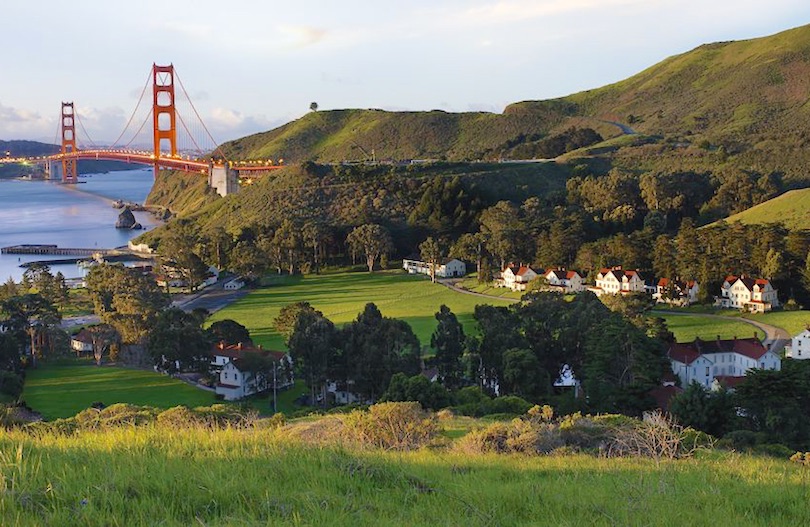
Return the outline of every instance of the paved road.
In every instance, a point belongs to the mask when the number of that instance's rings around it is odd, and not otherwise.
[[[520,301],[520,300],[512,298],[489,295],[468,290],[460,287],[460,281],[453,279],[438,279],[436,282],[456,292],[475,296],[483,298],[501,300],[516,303]]]
[[[787,343],[791,340],[790,334],[784,329],[757,321],[741,317],[735,317],[719,315],[699,313],[681,312],[662,310],[655,310],[655,312],[670,315],[684,315],[718,319],[722,320],[737,321],[749,324],[761,330],[765,335],[763,343],[769,350],[777,353],[782,351]]]
[[[248,294],[248,290],[244,288],[237,290],[225,290],[223,287],[223,282],[219,282],[196,293],[188,295],[177,295],[172,303],[172,307],[177,307],[187,312],[190,312],[198,308],[206,309],[209,313],[213,313],[229,305],[244,296]]]

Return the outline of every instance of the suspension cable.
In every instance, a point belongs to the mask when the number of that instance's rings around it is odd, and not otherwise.
[[[84,135],[88,139],[89,145],[92,149],[98,149],[98,146],[93,140],[87,132],[85,128],[77,110],[75,110],[74,113],[76,120]]]
[[[202,119],[199,114],[189,96],[179,76],[175,69],[175,76],[183,92],[199,122],[200,122],[208,137],[212,143],[215,147],[213,153],[218,151],[223,159],[227,161],[228,160],[224,153],[217,142],[212,136],[210,132]]]
[[[196,147],[197,151],[201,156],[203,150],[195,140],[193,135],[187,126],[180,113],[175,111],[177,118],[180,122],[188,135],[191,141],[194,145]]]
[[[137,138],[149,120],[152,115],[152,111],[147,113],[146,117],[142,123],[139,128],[127,144],[123,146],[124,150],[128,149]]]
[[[125,126],[118,138],[112,143],[111,148],[115,148],[123,137],[133,120],[138,110],[146,92],[148,87],[151,80],[152,74],[151,69],[150,72],[145,83],[137,104]],[[127,145],[127,147],[134,141],[134,137]],[[140,132],[140,128],[135,135],[136,137]],[[144,128],[142,124],[141,129]]]

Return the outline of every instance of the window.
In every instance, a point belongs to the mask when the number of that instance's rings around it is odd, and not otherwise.
[[[709,366],[706,366],[705,371],[705,375],[708,376],[710,375],[710,370]]]

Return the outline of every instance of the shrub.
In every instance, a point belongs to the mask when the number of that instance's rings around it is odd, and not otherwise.
[[[527,413],[533,405],[524,399],[516,396],[501,396],[492,400],[489,405],[489,411],[486,413],[510,413],[514,415],[521,415]]]
[[[21,395],[23,388],[23,380],[21,376],[9,371],[0,370],[0,393],[9,395],[15,399]]]
[[[412,450],[426,445],[435,437],[437,430],[435,418],[424,411],[419,403],[413,402],[390,402],[371,405],[367,411],[355,411],[341,417],[344,427],[344,435],[346,439],[364,446],[371,446],[388,450]]]

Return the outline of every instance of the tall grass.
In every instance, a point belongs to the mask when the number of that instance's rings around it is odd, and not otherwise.
[[[81,432],[70,437],[47,432],[35,437],[17,430],[0,436],[0,525],[331,525],[472,525],[806,525],[810,517],[807,468],[784,461],[711,453],[701,458],[661,463],[635,458],[607,460],[583,455],[541,457],[470,455],[441,450],[396,453],[305,446],[288,438],[283,430],[214,430],[199,428],[181,430],[154,425]]]

